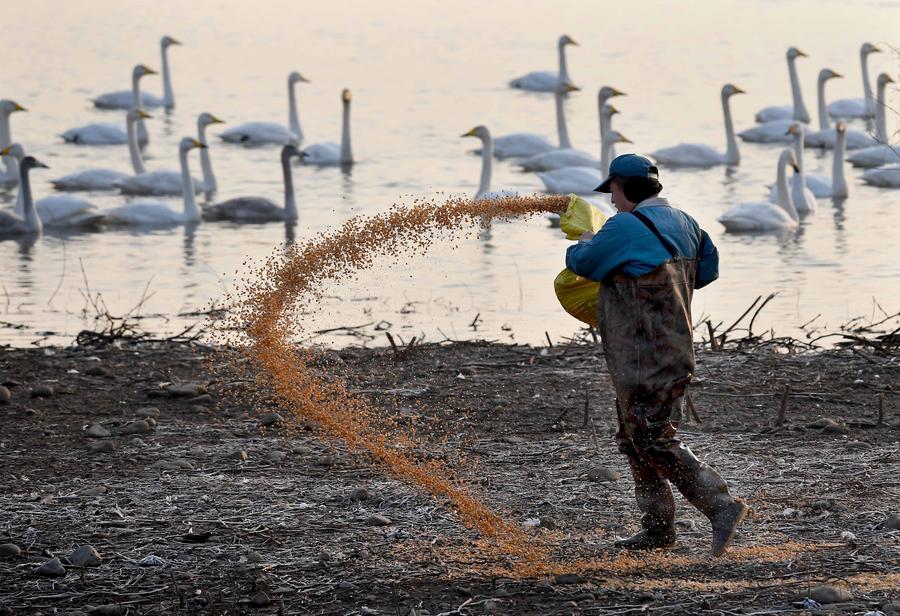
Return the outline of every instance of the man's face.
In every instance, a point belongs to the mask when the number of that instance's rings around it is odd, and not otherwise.
[[[622,181],[618,179],[614,179],[611,183],[611,201],[618,211],[623,212],[631,212],[634,208],[636,204],[633,203],[626,198],[624,193]]]

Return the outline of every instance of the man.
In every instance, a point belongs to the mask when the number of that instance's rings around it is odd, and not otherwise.
[[[718,252],[706,232],[687,214],[670,206],[659,194],[662,189],[656,168],[650,159],[633,153],[614,158],[607,179],[595,190],[610,194],[617,211],[595,235],[589,232],[567,251],[566,266],[577,274],[602,283],[598,307],[599,326],[609,370],[616,392],[619,427],[616,439],[620,451],[627,456],[634,478],[637,504],[642,513],[642,531],[616,544],[627,549],[669,548],[675,544],[675,505],[670,483],[674,484],[687,500],[709,518],[713,527],[712,555],[719,556],[725,552],[749,509],[743,502],[730,496],[726,483],[714,469],[697,459],[676,435],[681,416],[685,392],[695,369],[690,306],[693,289],[706,286],[718,277]]]

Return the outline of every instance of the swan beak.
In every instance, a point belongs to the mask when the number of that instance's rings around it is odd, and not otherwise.
[[[610,104],[607,104],[608,110],[609,110],[609,114],[612,115],[620,113],[617,108]]]
[[[794,171],[794,172],[799,173],[799,166],[795,163],[797,162],[792,162],[792,167]]]
[[[623,143],[634,143],[630,139],[623,135],[620,135],[618,142]]]
[[[872,49],[868,52],[871,53],[881,53],[882,51],[881,49],[876,46],[872,46]]]
[[[788,129],[785,134],[786,135],[796,134],[798,130],[797,126],[795,125],[791,125]]]
[[[582,89],[581,88],[570,83],[565,83],[565,88],[566,92],[580,91]]]
[[[206,149],[209,147],[204,143],[198,140],[194,139],[193,138],[192,143],[193,147],[197,148]]]
[[[570,38],[569,40],[569,44],[576,46],[580,46],[578,42],[577,42],[573,39]]]
[[[473,128],[467,132],[461,135],[461,137],[466,137],[477,136],[475,127]]]
[[[797,57],[810,57],[806,53],[800,50],[797,50]]]
[[[842,78],[845,77],[841,74],[834,71],[832,71],[832,78]]]
[[[47,165],[41,162],[42,161],[35,160],[34,165],[35,168],[41,168],[48,169],[51,168]]]
[[[733,88],[733,93],[736,94],[743,94],[747,92],[739,87],[735,86]]]
[[[311,83],[311,81],[303,76],[301,75],[299,78],[299,82],[306,83]]]
[[[145,119],[150,119],[154,117],[142,110],[138,110],[138,114],[140,118]]]
[[[170,37],[169,40],[169,44],[172,45],[182,45],[182,43],[180,41]]]
[[[14,104],[14,108],[13,111],[28,111],[26,108],[17,103],[12,103]]]
[[[143,68],[144,74],[149,75],[158,74],[157,71],[156,71],[151,68],[144,65]]]
[[[9,155],[10,153],[10,147],[8,146],[1,149],[0,150],[0,155],[5,156]]]
[[[884,73],[885,81],[888,83],[894,83],[894,80],[886,73]]]
[[[215,116],[212,116],[210,120],[211,125],[212,124],[222,124],[226,123],[225,121]]]
[[[624,96],[627,94],[615,88],[612,88],[612,96]]]

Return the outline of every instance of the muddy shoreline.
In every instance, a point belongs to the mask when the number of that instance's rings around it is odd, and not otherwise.
[[[22,553],[0,557],[0,613],[162,613],[479,614],[757,613],[772,609],[792,610],[806,597],[839,599],[825,613],[860,613],[900,601],[898,562],[900,502],[900,357],[893,351],[851,348],[787,355],[764,348],[754,351],[700,349],[692,395],[698,418],[683,425],[684,440],[703,458],[713,463],[754,510],[729,557],[709,560],[708,523],[678,496],[679,547],[640,559],[622,556],[610,544],[639,526],[626,461],[614,450],[613,396],[599,347],[589,342],[542,347],[475,342],[418,345],[407,352],[387,348],[324,350],[317,368],[347,379],[352,391],[372,397],[402,425],[416,425],[428,454],[467,461],[463,473],[486,502],[556,547],[557,564],[578,561],[594,563],[570,574],[520,578],[510,575],[507,562],[476,550],[478,536],[461,526],[451,511],[339,444],[321,441],[314,426],[275,417],[267,403],[247,404],[237,392],[252,385],[209,368],[224,356],[202,345],[158,342],[88,347],[0,350],[0,377],[12,398],[0,407],[0,544],[15,544]],[[67,560],[83,544],[99,552],[100,566],[76,567]],[[58,556],[65,576],[38,576],[37,567]],[[815,588],[826,584],[850,593],[829,598]],[[784,404],[784,426],[775,425]]]

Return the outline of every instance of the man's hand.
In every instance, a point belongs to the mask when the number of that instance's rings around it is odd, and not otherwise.
[[[588,242],[592,240],[595,234],[594,232],[590,231],[586,231],[580,236],[579,240],[584,242]]]

